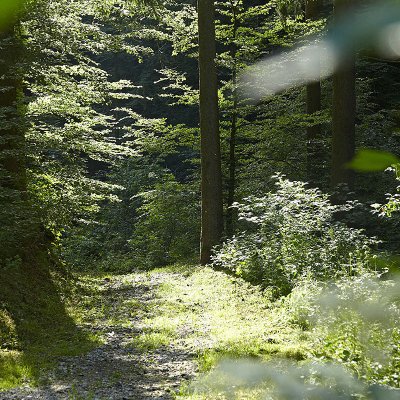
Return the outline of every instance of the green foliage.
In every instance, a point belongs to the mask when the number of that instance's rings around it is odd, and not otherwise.
[[[169,171],[150,158],[144,156],[130,159],[116,167],[108,179],[118,183],[118,199],[102,203],[95,222],[89,221],[70,231],[71,233],[63,239],[63,255],[73,267],[82,270],[90,270],[128,272],[136,268],[164,265],[171,261],[192,259],[196,256],[199,237],[199,194],[192,183],[179,183]]]
[[[393,194],[386,194],[386,202],[383,204],[377,204],[379,203],[372,204],[375,213],[378,213],[382,217],[388,217],[392,220],[396,221],[398,226],[398,221],[399,217],[398,212],[400,209],[400,186],[397,186],[397,193]],[[396,164],[395,168],[391,168],[392,172],[395,172],[397,181],[400,181],[400,176],[398,168],[400,164]]]
[[[143,204],[137,209],[138,215],[132,237],[129,242],[132,250],[132,255],[137,261],[138,265],[150,267],[164,265],[178,261],[192,259],[196,256],[200,233],[199,220],[199,194],[190,184],[181,184],[175,181],[172,175],[165,175],[162,183],[157,183],[151,190],[137,194]]]
[[[30,161],[29,185],[36,204],[40,206],[43,223],[56,236],[78,218],[89,219],[98,209],[99,202],[110,196],[116,187],[105,182],[100,182],[87,174],[87,163],[104,162],[112,163],[123,155],[133,154],[127,146],[117,144],[114,130],[117,120],[111,111],[113,99],[132,96],[132,84],[127,81],[110,81],[108,75],[95,60],[95,56],[103,52],[124,48],[124,40],[115,29],[115,34],[105,33],[102,24],[113,24],[104,11],[100,13],[95,1],[78,2],[41,0],[34,3],[29,13],[21,23],[21,28],[27,38],[25,44],[27,56],[21,61],[25,71],[29,71],[23,76],[28,90],[26,113],[29,123],[26,135],[28,156]],[[107,2],[107,7],[112,9],[115,2]],[[90,22],[89,18],[97,18],[97,22]],[[34,62],[35,68],[27,68]],[[86,20],[81,19],[86,14]]]
[[[252,282],[261,283],[263,287],[272,288],[277,295],[289,293],[298,282],[306,277],[322,280],[332,279],[342,276],[350,276],[372,267],[372,247],[377,241],[368,238],[359,230],[353,229],[335,220],[335,213],[351,210],[350,203],[343,206],[331,205],[328,196],[315,189],[308,189],[303,182],[292,182],[278,175],[276,193],[269,193],[262,198],[248,197],[245,204],[236,204],[240,219],[250,223],[250,230],[228,240],[214,255],[214,264],[228,269]]]
[[[24,181],[26,176],[28,193],[20,193],[4,187],[0,188],[0,209],[3,223],[0,230],[1,247],[0,252],[2,260],[17,254],[28,253],[39,243],[47,245],[59,239],[62,233],[79,220],[90,220],[99,208],[99,204],[106,199],[113,199],[117,187],[111,183],[102,181],[92,174],[88,174],[88,164],[112,164],[123,157],[134,153],[126,143],[127,139],[121,140],[122,135],[116,128],[119,119],[112,110],[115,102],[134,96],[135,89],[129,81],[111,80],[96,58],[105,52],[122,51],[139,54],[146,51],[142,45],[139,49],[128,43],[126,25],[123,33],[114,22],[115,11],[125,3],[120,1],[66,1],[36,0],[25,3],[26,11],[20,15],[14,31],[1,38],[2,56],[1,65],[7,62],[7,80],[4,85],[16,85],[18,94],[12,115],[6,107],[0,108],[3,119],[9,122],[2,124],[3,129],[13,129],[15,124],[18,128],[18,145],[13,142],[12,156],[19,160],[19,180]],[[0,142],[0,161],[11,156],[6,136],[2,135]],[[134,25],[135,16],[131,15],[124,20]],[[2,182],[5,171],[0,167]],[[1,7],[5,7],[6,3],[2,2]]]
[[[3,0],[0,4],[0,31],[1,31],[11,23],[14,21],[16,16],[21,9],[23,4],[24,4],[25,0]]]
[[[73,337],[72,353],[90,347],[92,340],[78,330],[66,312],[48,271],[33,263],[28,273],[30,253],[57,240],[63,244],[60,254],[74,268],[120,272],[195,259],[199,239],[198,144],[197,109],[197,18],[194,1],[168,1],[158,18],[129,0],[31,0],[16,29],[17,42],[25,49],[10,70],[21,86],[18,101],[19,125],[24,129],[26,141],[16,153],[26,159],[29,195],[1,187],[0,196],[0,264],[3,287],[0,292],[0,346],[7,350],[0,357],[0,369],[8,375],[2,386],[19,383],[27,376],[37,379],[39,367],[58,355],[67,354],[68,340]],[[306,128],[317,124],[322,126],[320,182],[328,186],[331,84],[325,81],[322,86],[323,111],[310,116],[304,114],[305,88],[290,89],[254,106],[237,97],[237,74],[266,54],[272,55],[321,33],[326,20],[304,21],[301,1],[296,0],[216,2],[220,114],[224,175],[229,175],[232,116],[236,117],[236,199],[243,232],[227,240],[215,254],[214,263],[267,289],[264,294],[291,295],[272,306],[258,290],[210,269],[185,271],[191,282],[174,276],[174,281],[160,289],[167,300],[151,318],[148,329],[132,344],[148,350],[163,346],[178,338],[190,308],[193,330],[209,329],[217,343],[199,354],[200,369],[210,370],[222,356],[268,357],[275,352],[299,361],[307,356],[296,335],[320,335],[314,349],[320,358],[336,360],[371,382],[398,386],[399,352],[398,306],[380,294],[391,287],[389,283],[372,283],[364,276],[375,265],[372,249],[377,242],[340,221],[338,214],[350,214],[352,204],[332,205],[327,194],[278,176],[277,190],[268,193],[275,183],[266,177],[281,171],[296,180],[305,179]],[[380,148],[397,153],[399,117],[396,86],[399,70],[394,64],[364,60],[358,63],[358,138],[360,147]],[[336,280],[339,303],[349,296],[373,309],[376,302],[385,305],[381,312],[389,321],[367,319],[347,303],[334,313],[317,302],[324,287],[319,281]],[[398,159],[388,153],[362,150],[351,166],[358,170],[376,171],[398,163]],[[387,182],[376,174],[367,177],[376,181],[358,185],[356,195],[374,203],[372,192],[385,193]],[[399,209],[399,195],[392,195],[384,206],[376,205],[381,214],[391,215]],[[1,12],[11,2],[0,3],[0,28],[5,14]],[[365,23],[359,20],[362,37],[369,37]],[[198,323],[205,312],[209,319],[207,328]],[[365,213],[356,215],[362,226],[366,226]],[[0,137],[0,158],[7,154]],[[395,244],[394,230],[388,230],[387,237]],[[2,126],[15,125],[16,119],[9,119]],[[349,218],[353,227],[357,223],[354,212]],[[369,353],[384,353],[384,361]],[[370,331],[368,339],[358,332]],[[92,304],[87,300],[87,314]]]

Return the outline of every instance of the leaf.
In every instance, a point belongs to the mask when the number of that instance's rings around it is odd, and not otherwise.
[[[369,172],[382,171],[391,166],[400,163],[400,159],[393,154],[388,152],[375,150],[371,149],[363,149],[358,151],[356,155],[351,162],[347,164],[347,168],[362,172]]]
[[[16,15],[25,1],[23,0],[0,0],[0,30],[1,30],[8,25],[9,25]]]

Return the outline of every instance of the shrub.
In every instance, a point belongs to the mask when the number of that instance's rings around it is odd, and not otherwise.
[[[214,264],[232,271],[250,281],[272,289],[276,295],[284,295],[290,293],[295,284],[307,276],[322,280],[332,279],[340,276],[357,274],[361,270],[371,266],[372,254],[371,249],[377,241],[366,236],[361,230],[353,229],[334,219],[336,213],[349,211],[351,204],[333,205],[329,200],[329,196],[316,189],[309,189],[304,182],[292,182],[281,176],[277,176],[277,191],[262,197],[249,197],[241,204],[233,205],[238,209],[239,219],[245,222],[249,229],[227,241],[215,253],[213,259]]]

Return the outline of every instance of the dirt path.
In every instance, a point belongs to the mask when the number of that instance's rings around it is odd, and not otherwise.
[[[167,279],[171,280],[171,274],[157,273],[149,277],[144,274],[134,274],[104,279],[98,283],[98,299],[88,310],[88,317],[92,312],[96,317],[85,323],[85,329],[102,334],[105,344],[87,354],[77,357],[67,357],[60,360],[57,367],[43,378],[44,384],[35,389],[27,388],[15,389],[0,393],[1,400],[16,399],[122,399],[172,399],[172,393],[178,389],[182,382],[194,376],[196,367],[193,361],[193,354],[182,345],[174,343],[154,349],[135,348],[132,341],[145,330],[145,322],[158,302],[155,296],[158,286]]]
[[[82,277],[83,294],[79,298],[79,307],[70,309],[80,310],[75,316],[78,326],[87,332],[100,335],[105,343],[89,353],[75,357],[65,357],[58,361],[56,368],[44,375],[38,388],[22,388],[0,393],[0,400],[21,399],[121,400],[126,399],[139,400],[143,399],[218,400],[246,399],[255,400],[255,392],[223,396],[205,381],[192,384],[194,376],[203,373],[207,374],[223,358],[256,357],[267,360],[277,356],[297,360],[305,359],[308,350],[307,336],[302,329],[294,327],[278,309],[271,307],[271,302],[256,288],[239,279],[205,267],[175,266],[156,271],[98,278],[92,277]],[[190,387],[184,384],[190,380]]]

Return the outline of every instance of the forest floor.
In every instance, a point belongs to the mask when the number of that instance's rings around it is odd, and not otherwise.
[[[175,266],[148,272],[137,272],[123,275],[79,276],[82,289],[79,298],[71,306],[69,312],[81,329],[99,337],[101,343],[94,349],[84,354],[58,359],[55,367],[42,373],[36,387],[25,386],[0,392],[0,399],[139,399],[225,399],[221,393],[214,393],[195,384],[222,359],[243,357],[303,359],[307,357],[309,346],[307,334],[286,320],[258,290],[239,279],[205,267]],[[251,394],[238,393],[228,398],[256,398]]]

